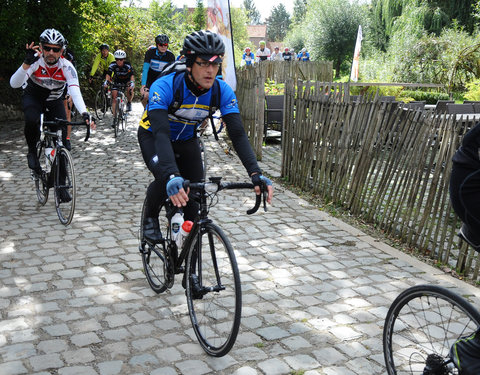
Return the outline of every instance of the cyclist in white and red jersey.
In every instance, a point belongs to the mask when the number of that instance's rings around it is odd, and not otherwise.
[[[63,99],[64,88],[68,84],[70,94],[76,107],[86,121],[90,123],[91,128],[95,129],[95,124],[87,110],[80,90],[77,72],[72,63],[65,58],[61,58],[65,44],[65,39],[61,33],[54,29],[46,29],[40,36],[40,45],[34,45],[34,42],[26,45],[26,55],[23,63],[11,77],[10,83],[13,88],[23,87],[24,91],[23,100],[23,108],[25,119],[25,136],[28,147],[27,159],[29,168],[39,171],[40,167],[39,161],[36,155],[36,145],[39,140],[40,134],[39,123],[41,114],[47,109],[50,118],[66,119],[66,114]],[[63,142],[66,142],[66,132],[63,128]]]

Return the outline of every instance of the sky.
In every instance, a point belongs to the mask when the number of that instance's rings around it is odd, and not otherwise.
[[[281,3],[285,5],[287,11],[292,17],[293,13],[293,0],[253,0],[254,5],[259,12],[263,21],[270,16],[271,11],[273,7]],[[172,0],[172,4],[173,4],[180,8],[186,5],[189,7],[196,7],[196,0]],[[243,4],[243,0],[230,0],[230,7],[241,7]],[[148,7],[151,1],[152,0],[141,0],[136,3],[140,3],[142,7]],[[207,0],[204,0],[204,5],[207,6]]]

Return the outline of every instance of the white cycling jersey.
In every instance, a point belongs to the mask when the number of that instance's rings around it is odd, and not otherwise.
[[[50,65],[46,63],[42,56],[26,70],[21,66],[12,76],[10,80],[10,85],[14,88],[18,88],[22,87],[34,93],[36,90],[44,92],[45,90],[49,90],[47,101],[57,100],[61,98],[63,94],[66,85],[76,107],[81,114],[87,111],[80,89],[77,72],[72,63],[63,57],[59,58],[56,64]]]

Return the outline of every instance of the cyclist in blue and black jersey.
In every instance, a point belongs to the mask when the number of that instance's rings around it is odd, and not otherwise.
[[[142,96],[142,103],[145,108],[148,98],[148,90],[152,84],[158,77],[163,68],[168,64],[175,61],[175,55],[168,49],[169,39],[167,35],[161,34],[155,38],[156,46],[153,46],[148,49],[145,54],[143,68],[141,86],[140,92]]]
[[[197,210],[195,203],[189,200],[187,193],[183,188],[184,178],[196,183],[203,178],[203,167],[199,143],[196,137],[196,129],[209,114],[213,84],[218,84],[220,88],[220,111],[235,149],[255,186],[256,193],[260,195],[260,185],[265,182],[268,189],[268,200],[270,204],[273,196],[273,188],[270,180],[263,176],[245,132],[239,112],[237,100],[233,91],[228,84],[216,77],[225,49],[222,39],[216,34],[210,31],[199,31],[188,35],[185,39],[182,52],[185,56],[187,71],[180,73],[173,73],[159,78],[151,85],[147,107],[148,121],[142,121],[138,130],[138,138],[144,161],[156,179],[148,187],[145,211],[144,236],[156,242],[161,239],[158,219],[160,203],[169,197],[175,206],[184,208],[185,218],[191,220],[195,218]],[[169,112],[176,93],[174,85],[176,74],[183,74],[181,85],[183,92],[183,101],[173,114]]]

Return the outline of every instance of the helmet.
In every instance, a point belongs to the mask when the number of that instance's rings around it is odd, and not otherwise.
[[[245,53],[246,52],[251,50],[250,47],[246,47],[245,49]]]
[[[156,44],[167,44],[169,43],[169,39],[167,35],[163,34],[160,34],[156,36],[155,41]]]
[[[114,55],[115,59],[125,59],[126,57],[126,52],[122,50],[119,50],[115,51]]]
[[[222,40],[219,35],[210,31],[202,30],[200,31],[196,31],[186,36],[181,54],[184,54],[185,56],[194,55],[205,55],[210,56],[219,55],[223,55],[225,51],[225,46]]]
[[[99,47],[99,49],[101,52],[104,48],[105,49],[109,50],[109,45],[104,43],[105,44],[101,44]]]
[[[54,29],[45,29],[40,36],[40,42],[43,43],[64,46],[65,42],[65,39],[62,34],[58,31]]]
[[[288,46],[287,48],[286,46],[284,50],[286,51],[284,52],[286,52],[290,51],[289,50]]]

